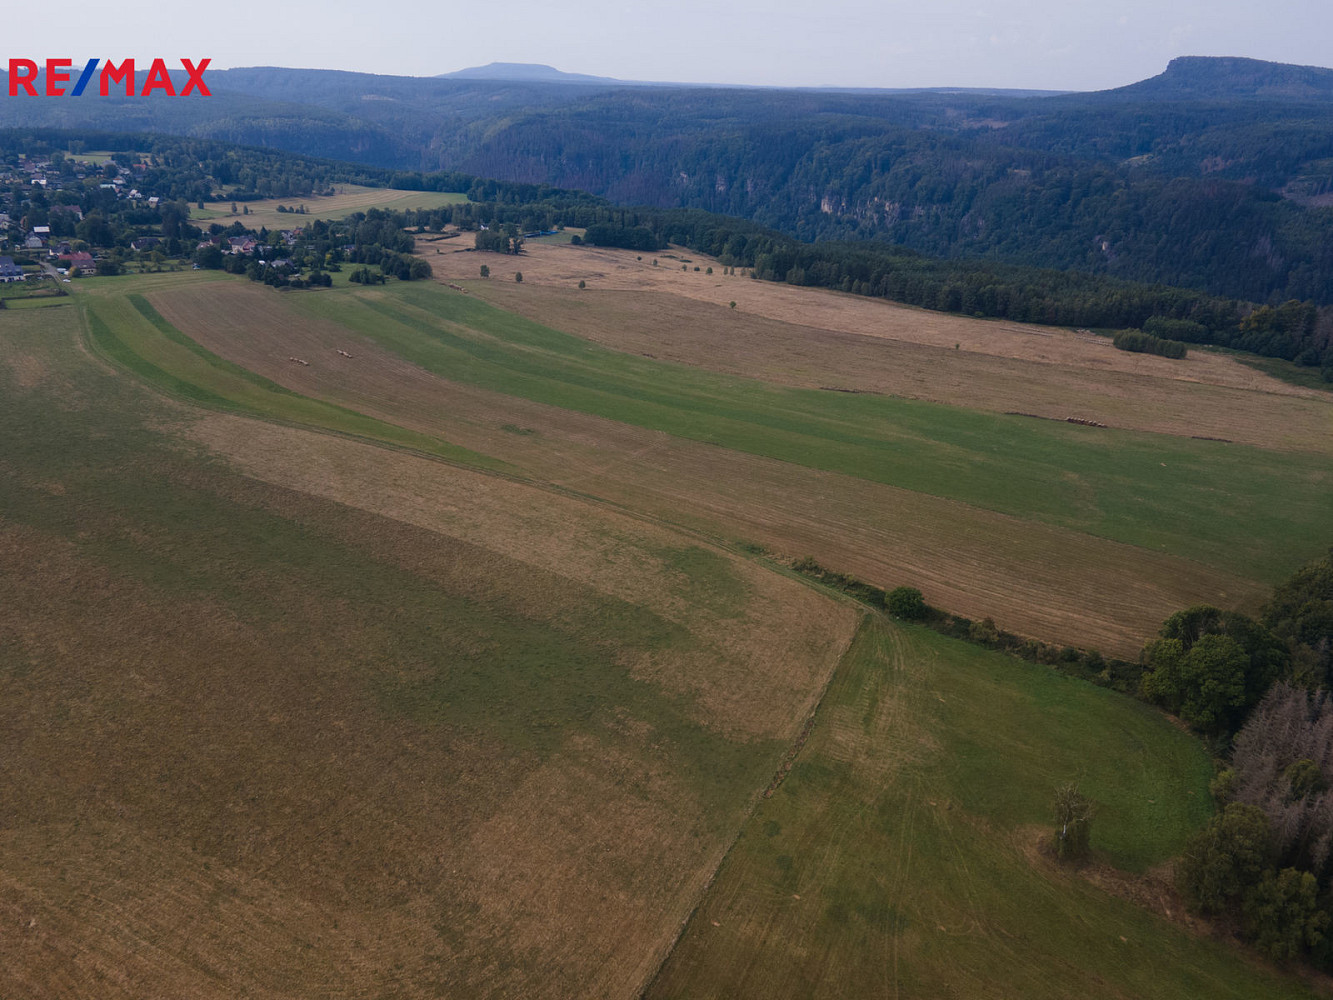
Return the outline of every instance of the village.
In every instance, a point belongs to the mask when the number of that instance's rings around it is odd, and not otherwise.
[[[304,235],[300,227],[273,233],[248,231],[237,219],[227,228],[214,221],[204,231],[186,223],[191,213],[190,204],[143,191],[151,177],[150,164],[137,154],[124,153],[83,158],[54,151],[45,157],[12,152],[0,164],[0,284],[43,281],[56,276],[66,281],[83,276],[121,274],[132,264],[140,269],[179,266],[200,251],[216,250],[218,254],[250,257],[258,253],[266,257],[266,266],[281,267],[289,262],[275,255],[275,247],[293,247]]]

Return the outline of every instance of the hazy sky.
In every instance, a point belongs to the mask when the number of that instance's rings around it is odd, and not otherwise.
[[[650,4],[625,0],[388,0],[383,3],[288,0],[258,6],[124,0],[108,5],[7,4],[0,34],[0,67],[12,56],[213,58],[213,67],[278,65],[426,76],[495,61],[546,63],[562,70],[631,79],[809,86],[978,86],[1086,90],[1119,86],[1156,74],[1175,55],[1236,55],[1312,65],[1333,64],[1333,1],[1313,0],[1042,0],[667,0]]]

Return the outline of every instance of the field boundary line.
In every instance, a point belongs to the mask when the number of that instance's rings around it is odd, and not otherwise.
[[[766,789],[754,795],[749,808],[697,896],[688,914],[682,921],[658,963],[636,993],[637,1000],[643,1000],[660,976],[663,969],[677,949],[681,940],[706,900],[721,869],[731,856],[745,829],[760,807],[780,785],[798,758],[815,726],[821,709],[833,682],[837,677],[857,639],[870,622],[873,611],[863,608],[861,617],[840,651],[833,667],[828,673],[800,731],[786,751],[773,780]],[[828,591],[827,596],[844,601],[852,601],[847,596],[806,580],[815,589]]]

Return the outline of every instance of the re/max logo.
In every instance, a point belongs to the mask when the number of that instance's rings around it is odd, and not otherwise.
[[[108,59],[98,75],[99,58],[89,59],[73,88],[67,91],[63,85],[72,79],[72,59],[49,58],[44,61],[44,96],[82,96],[94,76],[98,76],[98,94],[109,97],[113,84],[123,85],[125,96],[136,96],[135,60],[127,57],[119,65]],[[212,59],[202,59],[197,66],[191,60],[182,58],[180,63],[188,77],[179,94],[162,58],[155,58],[137,96],[149,96],[157,90],[168,96],[186,96],[196,91],[200,96],[212,96],[203,79],[203,74]],[[36,60],[10,58],[8,64],[8,96],[15,97],[22,91],[29,96],[38,96],[37,81],[39,70]]]

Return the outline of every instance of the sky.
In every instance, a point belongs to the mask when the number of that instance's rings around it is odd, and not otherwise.
[[[7,5],[0,35],[0,69],[13,57],[124,58],[212,58],[211,68],[269,65],[428,76],[497,61],[543,63],[565,71],[638,80],[784,86],[902,87],[994,87],[1093,91],[1120,86],[1158,74],[1177,55],[1234,55],[1309,65],[1333,64],[1333,2],[1322,0],[1103,0],[798,0],[667,0],[650,4],[628,0],[401,0],[378,4],[340,0],[285,0],[258,8],[159,0],[122,0],[114,5],[82,5],[77,9],[33,3]]]

